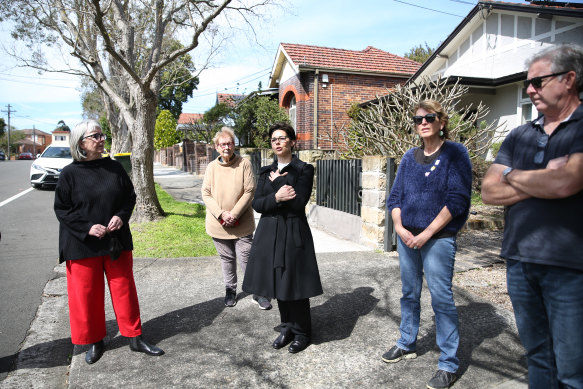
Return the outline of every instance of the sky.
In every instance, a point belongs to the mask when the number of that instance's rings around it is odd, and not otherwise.
[[[280,43],[293,43],[353,50],[362,50],[370,46],[402,56],[412,48],[421,45],[435,48],[447,38],[477,3],[473,0],[366,0],[362,1],[346,0],[297,0],[285,2],[285,9],[279,8],[270,12],[269,19],[255,26],[255,39],[249,39],[242,31],[232,31],[232,37],[213,60],[212,66],[201,73],[198,88],[183,106],[183,113],[203,113],[216,103],[216,93],[249,93],[256,90],[260,81],[264,88],[268,86],[269,75]],[[12,59],[0,50],[0,114],[7,123],[10,109],[10,125],[18,129],[37,129],[50,133],[61,119],[71,127],[83,119],[82,115],[80,83],[78,78],[58,73],[39,73],[34,69],[17,67]],[[1,44],[11,43],[7,26],[0,24],[0,40]],[[196,63],[198,58],[195,50],[192,54]],[[515,0],[515,3],[528,3],[522,0]]]

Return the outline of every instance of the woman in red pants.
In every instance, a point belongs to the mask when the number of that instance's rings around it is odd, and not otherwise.
[[[103,340],[106,334],[104,300],[105,285],[103,275],[105,271],[120,333],[128,338],[131,350],[157,356],[164,354],[163,350],[143,340],[138,299],[133,276],[132,238],[129,226],[129,220],[136,202],[136,197],[132,183],[121,164],[107,157],[103,157],[105,137],[98,122],[90,119],[76,125],[70,136],[70,147],[74,162],[63,169],[56,187],[54,209],[60,223],[59,236],[59,262],[66,261],[66,269],[72,343],[77,344],[90,344],[85,360],[89,364],[95,363],[103,354],[105,346]]]

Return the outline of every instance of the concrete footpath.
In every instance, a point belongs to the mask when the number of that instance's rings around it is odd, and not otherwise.
[[[272,310],[262,312],[249,296],[239,290],[238,303],[234,308],[226,308],[219,257],[159,259],[153,258],[135,258],[134,271],[141,308],[144,337],[165,350],[165,356],[153,357],[130,351],[127,340],[119,334],[109,298],[106,298],[107,329],[106,350],[100,361],[90,366],[83,361],[87,346],[72,346],[69,336],[65,270],[63,264],[55,267],[55,276],[45,287],[42,302],[21,349],[16,366],[0,384],[0,388],[104,388],[146,387],[151,388],[189,387],[198,388],[423,388],[436,369],[439,352],[435,343],[435,327],[429,294],[425,287],[422,299],[421,325],[417,348],[418,358],[393,364],[384,363],[379,357],[394,344],[399,334],[400,307],[399,302],[401,285],[396,254],[376,252],[313,229],[324,294],[311,299],[313,328],[312,344],[300,354],[290,354],[287,349],[273,350],[270,343],[276,338],[279,319],[276,301]],[[460,378],[453,388],[485,388],[526,389],[526,363],[516,330],[512,313],[485,301],[460,288],[455,288],[454,292],[460,320]],[[155,179],[172,195],[185,201],[198,201],[200,177],[156,166]],[[463,268],[470,266],[475,256],[482,264],[499,259],[493,252],[463,247],[457,260]]]

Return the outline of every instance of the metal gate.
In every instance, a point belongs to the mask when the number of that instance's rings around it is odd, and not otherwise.
[[[326,207],[352,214],[358,216],[361,214],[362,193],[362,160],[357,159],[351,160],[321,160],[317,161],[317,176],[316,201],[317,205]]]

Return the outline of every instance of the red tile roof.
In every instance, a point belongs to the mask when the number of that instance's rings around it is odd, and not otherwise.
[[[177,122],[177,124],[190,124],[199,120],[203,118],[203,114],[195,113],[181,113]]]
[[[299,66],[305,66],[336,69],[340,69],[369,72],[379,72],[413,74],[418,70],[421,64],[412,60],[392,54],[388,52],[369,46],[362,51],[358,51],[297,44],[281,43],[282,47],[292,61]]]
[[[233,94],[221,93],[217,93],[217,103],[224,103],[231,107],[233,107],[245,97],[245,95],[241,94]]]

